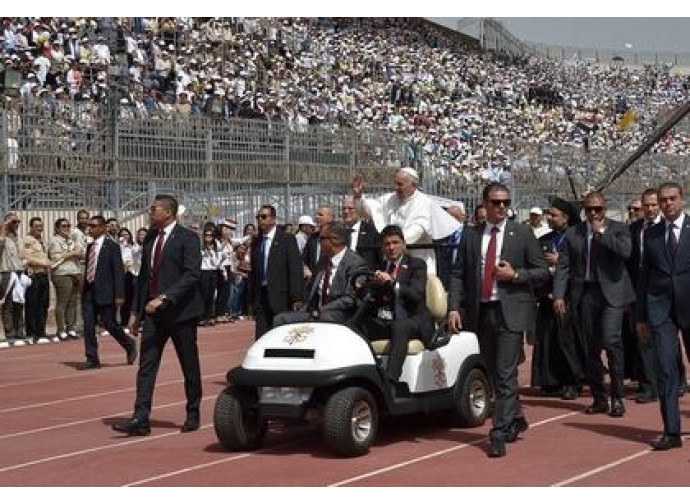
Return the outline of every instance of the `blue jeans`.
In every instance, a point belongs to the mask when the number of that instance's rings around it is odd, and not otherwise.
[[[244,315],[246,310],[246,294],[248,282],[247,278],[241,277],[236,277],[231,287],[231,292],[228,301],[228,312],[230,316],[235,317]]]

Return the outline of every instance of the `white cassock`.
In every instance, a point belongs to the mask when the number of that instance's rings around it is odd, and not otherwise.
[[[376,198],[361,198],[357,206],[361,213],[371,218],[379,233],[386,225],[397,225],[401,227],[407,244],[428,244],[431,248],[407,250],[410,255],[420,258],[426,262],[428,274],[436,274],[436,259],[432,240],[442,239],[452,234],[458,227],[458,222],[430,197],[417,190],[407,200],[401,201],[395,192],[386,194]]]

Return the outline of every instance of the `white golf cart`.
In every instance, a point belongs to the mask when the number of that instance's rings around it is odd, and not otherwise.
[[[380,415],[396,416],[421,412],[446,411],[457,427],[474,427],[482,425],[488,415],[491,392],[475,334],[468,332],[439,336],[428,349],[418,340],[410,341],[400,382],[394,391],[389,387],[384,372],[389,341],[369,341],[348,326],[317,322],[280,326],[268,332],[250,347],[241,366],[231,369],[227,375],[228,386],[220,394],[215,405],[214,424],[216,435],[225,448],[235,451],[255,450],[260,446],[266,433],[268,421],[274,419],[302,421],[321,419],[325,442],[336,453],[343,456],[356,456],[366,454],[376,437]],[[427,286],[427,303],[434,317],[439,321],[446,315],[446,293],[437,277],[430,276]]]

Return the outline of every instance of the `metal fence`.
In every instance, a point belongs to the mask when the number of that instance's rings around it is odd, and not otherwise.
[[[389,190],[394,168],[416,161],[427,193],[463,201],[472,212],[487,181],[480,176],[439,171],[439,159],[428,156],[410,159],[410,147],[404,138],[377,131],[314,126],[297,127],[284,123],[242,120],[223,122],[203,118],[161,117],[150,119],[124,119],[120,110],[99,109],[89,104],[58,104],[52,108],[32,107],[19,113],[11,109],[0,112],[0,206],[3,211],[11,209],[52,219],[57,211],[69,215],[79,208],[117,217],[132,229],[144,223],[144,211],[155,193],[172,193],[187,209],[186,222],[192,224],[234,215],[241,225],[252,223],[255,210],[263,203],[275,204],[281,222],[295,222],[300,214],[311,214],[322,202],[338,206],[340,196],[347,193],[354,173],[364,173],[371,192]],[[507,176],[517,211],[536,205],[545,206],[552,195],[571,197],[594,185],[619,164],[627,153],[529,144],[505,150],[512,162]],[[623,210],[629,199],[663,180],[687,181],[690,169],[687,156],[645,155],[627,173],[606,190],[613,206]]]
[[[0,112],[0,203],[3,210],[70,210],[81,207],[131,219],[144,210],[155,193],[174,194],[187,209],[187,220],[197,221],[235,214],[240,222],[253,222],[253,211],[263,203],[276,204],[281,221],[295,221],[301,213],[310,213],[322,202],[337,203],[338,195],[347,192],[349,182],[355,173],[363,173],[373,190],[388,188],[393,168],[401,166],[407,151],[402,138],[376,131],[363,131],[248,120],[216,121],[207,118],[161,117],[150,119],[126,119],[120,110],[99,109],[90,104],[58,104],[52,107],[33,107],[22,111],[8,110]]]

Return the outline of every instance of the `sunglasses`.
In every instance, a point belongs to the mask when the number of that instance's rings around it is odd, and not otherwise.
[[[603,206],[586,206],[585,209],[586,212],[592,212],[599,213],[605,210]]]
[[[641,209],[641,207],[634,207],[630,206],[632,207],[628,207],[628,211],[640,211]]]
[[[493,206],[498,207],[502,205],[506,207],[510,207],[512,202],[511,199],[491,199],[490,202]]]
[[[260,220],[265,220],[270,218],[272,216],[269,214],[260,214],[256,215],[256,218]]]

